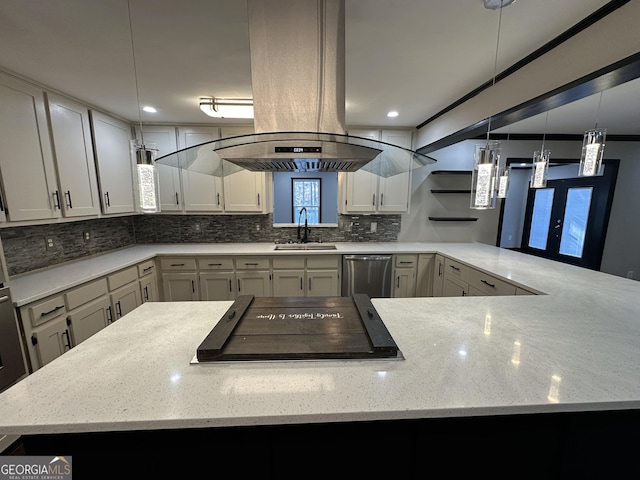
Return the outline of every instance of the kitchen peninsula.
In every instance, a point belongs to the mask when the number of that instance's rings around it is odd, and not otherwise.
[[[330,474],[341,459],[352,473],[420,478],[443,466],[451,473],[506,472],[517,466],[525,477],[547,478],[571,473],[638,472],[631,441],[640,426],[640,283],[481,244],[338,244],[337,253],[439,253],[536,291],[541,295],[375,299],[371,301],[401,350],[403,359],[193,363],[196,348],[233,302],[152,302],[144,304],[0,395],[0,433],[23,435],[28,452],[69,452],[79,464],[90,458],[95,463],[106,452],[139,461],[171,455],[189,462],[204,462],[207,456],[217,457],[216,471],[279,478],[303,478],[300,467]],[[274,254],[272,244],[245,245],[142,245],[90,260],[93,267],[79,271],[92,276],[158,255],[233,254]],[[69,286],[54,284],[44,271],[41,283],[16,281],[15,302],[24,303]],[[227,462],[244,460],[240,471]],[[450,464],[452,453],[464,464]],[[354,448],[370,450],[358,457]],[[59,268],[77,269],[78,263]]]

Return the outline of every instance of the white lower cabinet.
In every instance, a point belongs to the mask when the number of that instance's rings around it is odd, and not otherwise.
[[[163,301],[194,301],[199,299],[197,287],[198,278],[196,272],[191,272],[187,273],[162,273],[163,297]]]
[[[442,296],[446,297],[463,296],[468,296],[468,284],[462,280],[456,277],[446,274],[444,276]]]
[[[435,260],[435,254],[418,254],[418,265],[416,275],[416,292],[415,296],[420,297],[426,297],[435,296],[433,293],[433,272]]]
[[[236,298],[236,281],[234,272],[220,271],[218,272],[208,272],[199,274],[200,293],[200,299],[207,301],[219,301],[232,300]]]
[[[307,270],[306,274],[307,278],[306,285],[306,296],[310,297],[331,296],[340,296],[340,287],[339,274],[338,270]]]
[[[72,335],[72,344],[77,345],[90,337],[107,326],[112,320],[111,301],[105,296],[79,308],[68,314],[67,319]]]
[[[133,310],[143,303],[141,297],[140,283],[139,283],[137,278],[134,282],[120,288],[115,291],[111,292],[110,296],[113,315],[114,315],[113,320],[117,320]]]
[[[408,297],[414,297],[416,288],[416,275],[418,260],[418,256],[414,254],[403,254],[399,255],[394,255],[394,274],[393,297],[397,298]]]
[[[437,253],[434,257],[433,273],[432,288],[432,297],[439,297],[443,296],[444,274],[444,257]]]
[[[30,348],[30,358],[33,371],[45,365],[72,348],[70,332],[66,317],[67,316],[63,316],[49,322],[42,327],[31,333],[29,344]]]

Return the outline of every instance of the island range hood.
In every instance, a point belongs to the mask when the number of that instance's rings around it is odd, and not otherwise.
[[[219,176],[228,174],[243,168],[252,171],[293,171],[300,172],[346,171],[352,172],[364,167],[384,176],[388,176],[408,170],[416,161],[420,166],[436,161],[415,151],[371,139],[347,135],[345,125],[345,0],[247,0],[255,134],[230,137],[190,147],[157,159],[158,163]],[[227,162],[236,166],[229,168]]]

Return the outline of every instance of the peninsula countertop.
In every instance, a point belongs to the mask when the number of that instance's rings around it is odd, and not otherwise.
[[[538,292],[545,292],[546,281],[540,276],[526,270],[531,263],[522,264],[524,268],[519,268],[518,258],[529,259],[525,256],[506,255],[510,252],[481,244],[461,243],[382,242],[350,243],[334,243],[336,250],[276,250],[274,243],[225,243],[173,244],[148,244],[132,246],[51,267],[30,273],[19,275],[9,278],[14,306],[19,307],[95,279],[157,256],[238,255],[270,256],[313,255],[430,253],[439,252],[467,263],[473,264],[476,268],[510,279],[513,283]],[[553,267],[553,262],[548,262],[548,268]],[[483,255],[487,251],[491,251],[492,255]]]
[[[0,394],[0,434],[29,434],[169,429],[229,426],[334,422],[627,409],[640,408],[640,283],[481,244],[404,244],[410,251],[439,252],[544,293],[532,296],[372,299],[375,306],[405,359],[376,360],[248,362],[192,364],[197,347],[233,302],[146,303]],[[169,248],[161,246],[141,247],[143,255],[203,253],[204,246],[181,245]],[[366,246],[380,252],[379,246]]]

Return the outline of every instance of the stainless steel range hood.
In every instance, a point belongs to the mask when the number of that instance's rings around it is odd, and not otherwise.
[[[225,175],[237,170],[223,167],[228,162],[251,171],[355,171],[362,168],[387,176],[406,171],[416,165],[425,165],[435,161],[425,155],[382,142],[347,135],[345,125],[345,0],[248,0],[248,19],[254,110],[254,134],[222,139],[182,150],[158,159],[158,163],[215,175]]]

